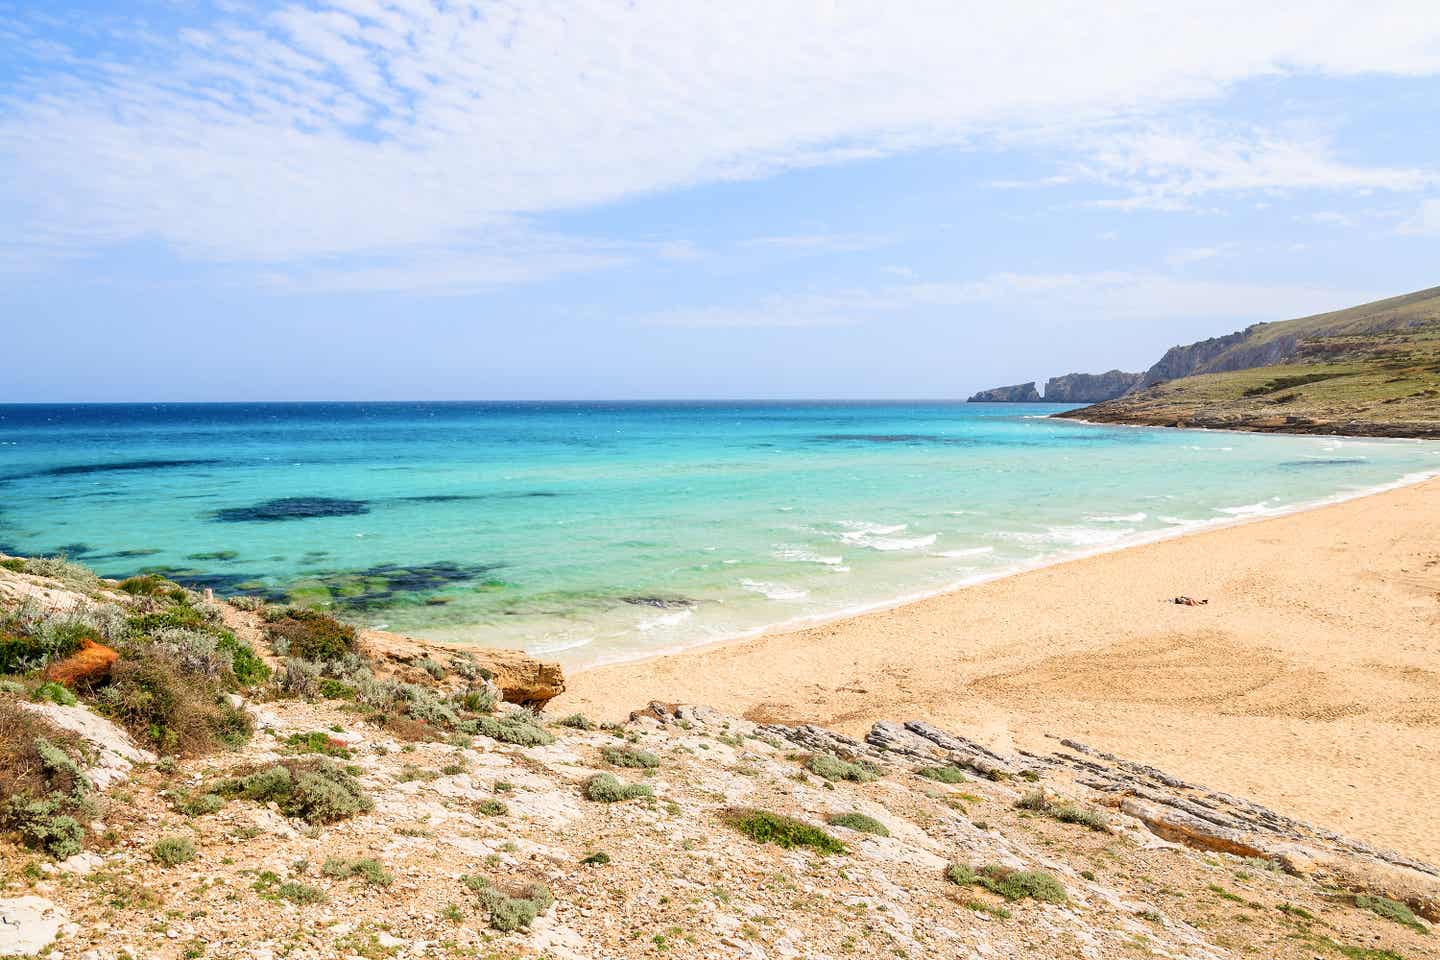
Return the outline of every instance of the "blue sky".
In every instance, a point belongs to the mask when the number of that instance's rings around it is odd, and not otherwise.
[[[8,356],[0,401],[377,398],[961,397],[978,388],[1080,370],[1143,369],[1171,344],[1440,284],[1440,19],[1433,2],[1173,3],[865,3],[440,2],[436,0],[141,0],[38,4],[0,0],[0,324]]]

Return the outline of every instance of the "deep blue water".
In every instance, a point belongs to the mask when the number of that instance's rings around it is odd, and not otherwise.
[[[921,594],[1034,563],[1348,495],[1440,468],[1440,444],[1102,427],[1042,418],[1062,406],[934,403],[672,403],[668,404],[278,403],[274,404],[0,405],[0,549],[21,555],[62,552],[114,577],[156,567],[185,582],[327,603],[360,623],[485,644],[518,645],[580,663],[662,649]]]

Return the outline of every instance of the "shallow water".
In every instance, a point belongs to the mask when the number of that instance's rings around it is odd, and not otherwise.
[[[358,622],[421,635],[527,648],[577,666],[722,638],[773,625],[835,615],[1060,558],[1357,493],[1440,468],[1440,444],[1103,427],[1044,419],[1054,405],[803,403],[676,404],[354,404],[0,406],[0,549],[17,554],[65,553],[112,577],[158,567],[183,582],[332,604]]]

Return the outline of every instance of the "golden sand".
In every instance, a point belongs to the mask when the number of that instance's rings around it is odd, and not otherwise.
[[[1027,572],[892,609],[811,628],[580,672],[551,709],[615,719],[653,699],[707,704],[757,720],[815,723],[857,734],[879,719],[925,719],[999,747],[1038,745],[1046,735],[1069,737],[1353,836],[1437,862],[1440,856],[1440,479],[1306,512],[1146,545]],[[1168,602],[1179,594],[1210,600],[1197,608]]]

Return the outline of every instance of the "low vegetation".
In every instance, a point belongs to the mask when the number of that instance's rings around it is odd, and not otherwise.
[[[952,864],[946,871],[946,878],[957,885],[977,885],[1010,901],[1017,901],[1029,898],[1052,903],[1062,903],[1068,899],[1063,885],[1051,875],[1042,871],[1020,871],[992,864],[976,867],[960,864]]]
[[[872,817],[858,812],[845,813],[828,817],[829,824],[863,833],[884,837],[890,837],[890,831],[884,824]]]
[[[607,803],[614,803],[637,798],[654,796],[652,788],[644,784],[624,784],[607,772],[590,777],[586,782],[583,789],[584,796],[591,801]]]
[[[1097,832],[1108,833],[1110,829],[1108,814],[1097,808],[1084,806],[1071,801],[1054,797],[1041,788],[1028,792],[1015,804],[1017,808],[1039,813],[1063,823],[1072,823],[1082,825]]]
[[[82,824],[93,812],[90,786],[81,769],[82,754],[78,739],[21,706],[12,697],[0,696],[0,828],[17,836],[23,842],[61,860],[82,851],[86,832]]]
[[[477,895],[480,906],[488,912],[490,925],[500,931],[511,931],[529,927],[532,922],[553,903],[553,897],[548,887],[540,883],[529,884],[515,895],[508,894],[483,877],[477,876],[463,877],[464,884]]]
[[[394,881],[393,876],[376,860],[372,858],[351,859],[336,857],[331,857],[322,865],[321,872],[324,876],[341,879],[350,878],[359,878],[370,886],[389,887]]]
[[[193,860],[196,855],[196,850],[192,841],[187,838],[175,836],[166,836],[155,842],[151,849],[152,856],[156,862],[168,867],[176,866]]]
[[[211,791],[217,795],[252,800],[262,803],[274,802],[284,814],[314,824],[325,824],[348,818],[373,809],[373,803],[354,775],[328,760],[308,760],[283,761],[267,768],[221,782]]]
[[[757,842],[774,844],[784,848],[805,847],[823,854],[842,854],[848,851],[844,843],[825,831],[797,819],[763,810],[751,808],[732,808],[724,813],[722,818],[724,822]]]
[[[602,748],[602,758],[612,766],[628,768],[655,768],[659,766],[660,762],[658,757],[652,753],[627,746],[609,746]]]
[[[868,766],[843,760],[833,754],[821,753],[811,755],[807,762],[807,768],[813,773],[829,781],[843,781],[864,782],[876,779],[878,774]]]

